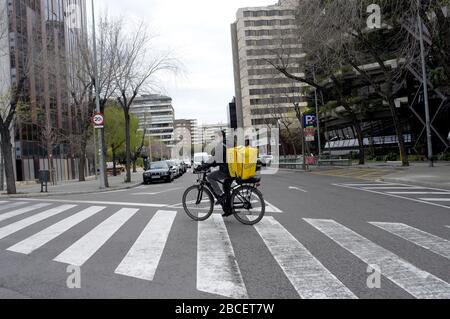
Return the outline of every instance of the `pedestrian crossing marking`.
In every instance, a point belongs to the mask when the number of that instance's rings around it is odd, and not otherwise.
[[[383,275],[397,285],[413,296],[420,299],[450,299],[450,285],[446,282],[425,271],[418,268],[389,251],[379,246],[342,225],[332,220],[323,220],[305,219],[305,221],[327,236],[339,245],[369,265],[378,265]]]
[[[351,189],[381,195],[402,199],[419,203],[429,205],[446,209],[450,209],[450,206],[445,205],[443,204],[439,204],[439,202],[445,203],[450,201],[450,199],[443,199],[419,198],[420,199],[410,197],[402,196],[403,195],[410,195],[408,194],[395,194],[392,192],[384,192],[379,189],[369,189],[366,187],[361,187],[356,184],[332,184],[333,186]],[[408,186],[407,190],[408,189],[415,191],[418,189],[440,191],[445,192],[445,190],[441,190],[432,188],[410,188],[415,186],[403,185],[400,186],[404,187]],[[395,185],[400,185],[399,183]]]
[[[223,218],[219,215],[212,215],[207,221],[199,223],[198,228],[197,257],[197,290],[204,292],[235,299],[248,299],[248,295],[234,252]]]
[[[5,202],[0,202],[0,203],[4,203],[8,205],[4,205],[0,206],[0,212],[5,210],[18,207],[24,205],[29,204],[25,202],[17,202],[13,203]]]
[[[86,263],[120,228],[132,217],[140,210],[137,209],[124,208],[103,222],[75,243],[54,259],[54,261],[74,266],[80,267]]]
[[[7,220],[11,218],[19,216],[35,210],[36,210],[50,206],[50,204],[42,203],[40,204],[38,204],[26,207],[19,209],[6,213],[1,214],[0,217],[0,222]]]
[[[146,227],[128,253],[121,263],[115,271],[116,274],[127,276],[150,281],[153,280],[158,266],[164,250],[177,213],[174,211],[158,211]]]
[[[63,205],[30,217],[19,221],[15,223],[8,225],[0,229],[0,239],[3,239],[13,234],[30,226],[45,220],[62,213],[73,208],[78,207],[75,205]]]
[[[379,223],[373,222],[369,223],[384,230],[419,246],[429,250],[446,258],[450,260],[450,241],[446,240],[434,235],[428,233],[407,225],[399,223]]]
[[[272,217],[267,217],[258,224],[254,226],[257,231],[295,289],[303,299],[356,299],[355,295],[341,282],[331,273],[292,235],[279,223]]]
[[[59,222],[36,234],[13,246],[7,249],[9,251],[28,255],[53,240],[80,223],[93,216],[103,210],[107,208],[105,207],[92,206],[66,219]]]

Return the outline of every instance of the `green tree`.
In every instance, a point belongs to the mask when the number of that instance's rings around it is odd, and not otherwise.
[[[116,168],[117,164],[117,155],[124,152],[125,138],[124,130],[125,128],[125,121],[121,107],[114,102],[109,102],[105,109],[105,137],[107,153],[111,156],[113,164],[113,175],[117,177],[117,172]]]

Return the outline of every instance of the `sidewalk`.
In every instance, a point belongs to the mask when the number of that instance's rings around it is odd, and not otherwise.
[[[48,189],[48,193],[41,193],[41,188],[40,184],[17,184],[17,195],[7,195],[6,192],[0,193],[0,198],[19,198],[42,197],[68,195],[77,195],[97,193],[133,188],[142,184],[142,170],[138,170],[138,173],[132,173],[132,182],[128,184],[124,183],[125,173],[119,176],[114,177],[109,175],[108,181],[109,179],[110,188],[103,190],[99,190],[99,181],[93,178],[88,178],[87,182],[70,181],[62,183],[61,182],[57,185],[53,186],[49,184]]]
[[[420,186],[450,190],[450,163],[446,162],[442,162],[438,163],[435,163],[435,167],[431,168],[428,165],[428,163],[412,163],[410,168],[402,168],[399,172],[385,176],[382,181],[394,183],[400,183],[420,185]]]

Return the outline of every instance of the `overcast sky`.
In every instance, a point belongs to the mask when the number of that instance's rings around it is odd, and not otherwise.
[[[125,15],[136,18],[144,18],[149,25],[151,34],[157,35],[157,44],[162,49],[173,48],[184,65],[185,75],[176,79],[168,79],[164,86],[166,94],[172,97],[177,118],[196,118],[201,123],[227,122],[227,114],[226,107],[234,95],[234,86],[230,26],[235,20],[237,9],[241,7],[260,6],[275,4],[278,0],[126,0],[95,0],[97,13],[106,10],[113,15]]]

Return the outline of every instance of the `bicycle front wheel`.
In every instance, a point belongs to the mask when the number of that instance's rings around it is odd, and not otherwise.
[[[189,217],[195,221],[205,221],[211,216],[214,211],[214,198],[210,191],[206,188],[196,185],[191,187],[186,190],[183,196],[183,207],[186,213]]]
[[[248,185],[244,185],[234,190],[232,196],[231,200],[233,212],[234,215],[238,221],[245,225],[254,225],[260,222],[263,218],[265,214],[266,205],[262,193],[256,188],[252,186]]]

